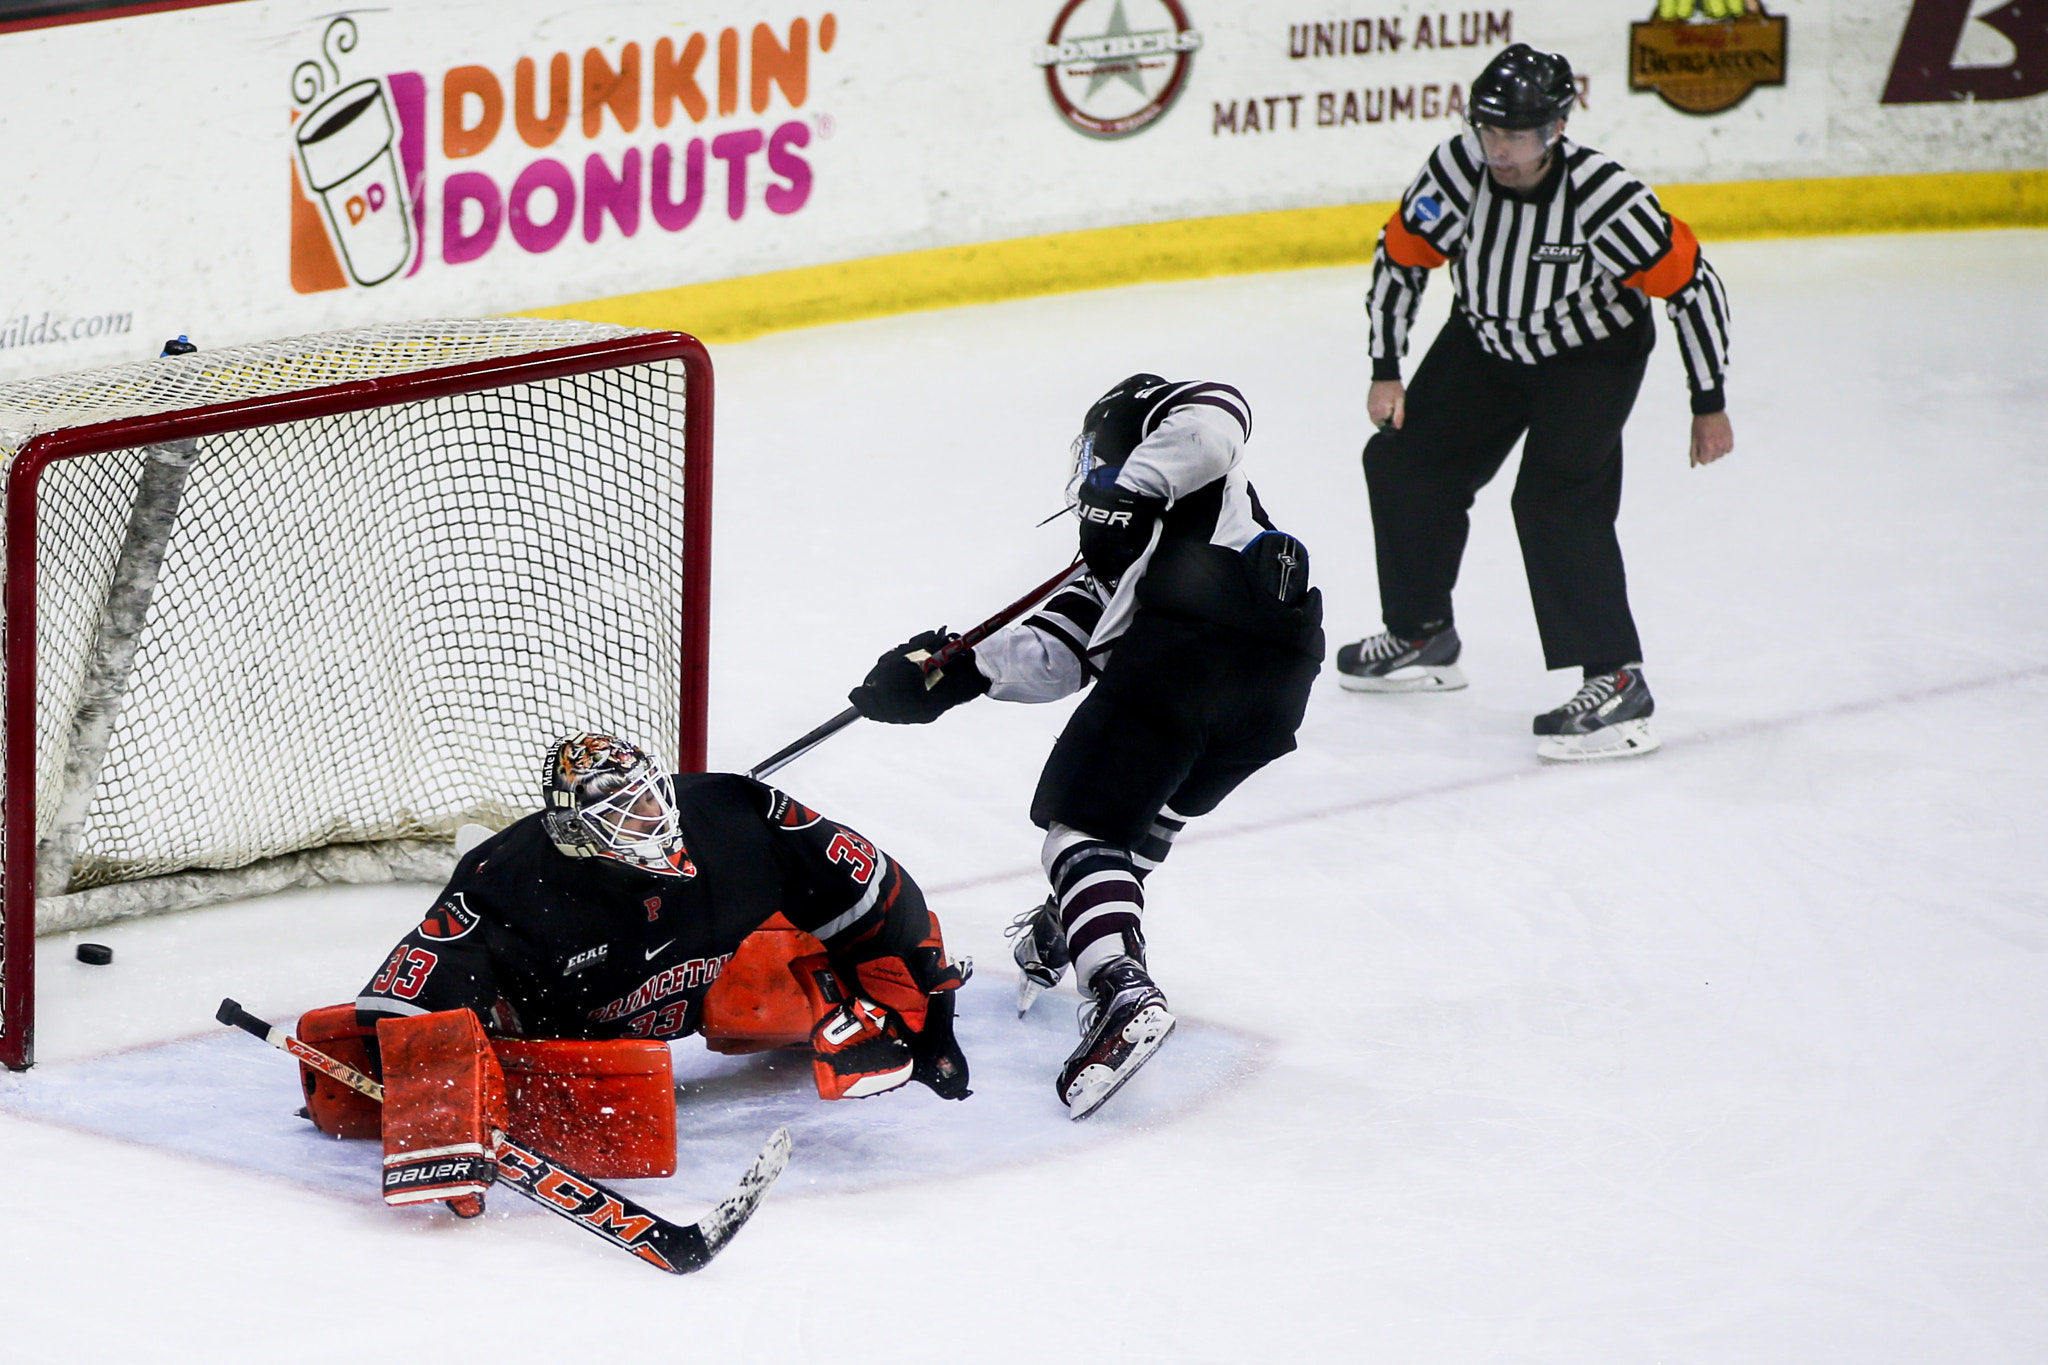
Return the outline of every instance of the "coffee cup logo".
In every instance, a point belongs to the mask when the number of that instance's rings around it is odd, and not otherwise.
[[[351,84],[329,96],[299,121],[294,135],[307,190],[318,197],[347,271],[358,285],[371,286],[393,277],[409,263],[414,251],[411,220],[395,150],[396,124],[381,82],[373,78]]]
[[[318,204],[335,259],[357,286],[373,286],[395,277],[413,261],[418,243],[413,207],[399,152],[399,122],[384,82],[374,77],[343,83],[340,58],[356,49],[357,30],[353,20],[341,15],[330,22],[322,36],[320,60],[301,62],[292,75],[293,99],[306,110],[296,116],[293,130],[295,157],[303,192]],[[317,242],[319,226],[308,224]],[[340,287],[339,277],[323,287]]]

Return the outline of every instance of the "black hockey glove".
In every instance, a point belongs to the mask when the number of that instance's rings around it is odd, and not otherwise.
[[[1116,484],[1117,467],[1105,467],[1094,470],[1077,490],[1080,551],[1092,575],[1105,584],[1114,584],[1144,552],[1151,540],[1154,524],[1167,506],[1164,500],[1135,493]]]
[[[847,695],[850,702],[865,718],[892,724],[924,724],[935,720],[947,710],[984,694],[991,683],[978,669],[971,650],[959,655],[943,669],[927,675],[920,666],[923,658],[936,653],[958,635],[950,635],[942,628],[921,634],[882,655],[861,684]]]
[[[942,1099],[959,1100],[970,1096],[968,1062],[954,1034],[955,995],[949,991],[931,995],[925,1027],[909,1039],[914,1060],[912,1079],[927,1086]]]
[[[937,920],[933,915],[929,937],[915,949],[905,955],[887,955],[858,964],[851,975],[861,994],[884,1005],[901,1026],[913,1063],[911,1079],[927,1086],[942,1099],[957,1100],[970,1096],[968,1062],[954,1034],[955,992],[972,976],[972,960],[949,961]]]

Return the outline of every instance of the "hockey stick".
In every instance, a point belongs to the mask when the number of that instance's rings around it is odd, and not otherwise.
[[[1083,563],[1078,557],[1074,562],[1024,596],[927,657],[920,663],[927,679],[1048,596]],[[858,708],[850,706],[748,770],[745,775],[758,782],[809,751],[859,718]]]
[[[786,1165],[790,1151],[789,1133],[785,1127],[775,1132],[730,1194],[696,1224],[675,1224],[499,1130],[492,1133],[498,1148],[497,1179],[537,1204],[664,1271],[680,1275],[702,1268],[737,1234]],[[355,1091],[382,1104],[385,1092],[382,1084],[242,1009],[233,999],[224,999],[215,1017],[219,1022],[248,1032]]]

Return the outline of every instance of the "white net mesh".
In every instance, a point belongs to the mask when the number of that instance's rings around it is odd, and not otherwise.
[[[516,319],[483,319],[383,325],[0,384],[0,459],[10,458],[30,437],[49,431],[126,418],[162,414],[263,396],[296,393],[355,380],[413,373],[631,336],[635,329],[583,322]]]
[[[673,761],[678,719],[684,564],[685,377],[680,363],[664,361],[202,438],[183,493],[121,711],[84,826],[70,890],[198,868],[230,868],[317,846],[448,835],[465,819],[497,825],[537,806],[539,764],[549,740],[578,728],[619,732]],[[383,327],[0,386],[0,418],[9,454],[36,432],[630,336],[628,328],[508,321]],[[37,747],[39,838],[48,833],[82,680],[144,465],[142,452],[126,451],[54,462],[40,480]]]

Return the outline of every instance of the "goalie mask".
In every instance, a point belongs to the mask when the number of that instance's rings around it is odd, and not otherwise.
[[[565,739],[552,748],[544,774],[545,828],[557,848],[567,856],[608,858],[646,872],[665,876],[688,877],[696,873],[683,842],[670,777],[644,750],[615,737],[583,733]]]

